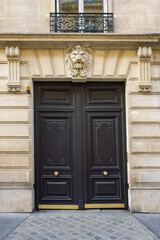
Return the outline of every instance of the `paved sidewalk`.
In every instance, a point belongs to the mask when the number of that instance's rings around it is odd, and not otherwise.
[[[0,213],[0,240],[6,239],[4,238],[8,236],[8,234],[9,234],[22,223],[25,219],[31,215],[32,214],[24,213]]]
[[[56,210],[54,211],[42,211],[36,212],[32,214],[13,231],[5,240],[159,240],[158,236],[157,236],[134,217],[130,212],[121,210],[87,210],[83,211],[65,210]]]
[[[134,213],[133,216],[134,216],[142,223],[153,232],[160,238],[160,214],[148,214],[138,213]]]

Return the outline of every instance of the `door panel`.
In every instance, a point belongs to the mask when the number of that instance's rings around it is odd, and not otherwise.
[[[95,106],[99,107],[99,106],[103,107],[120,106],[122,105],[122,101],[121,97],[122,93],[121,90],[120,85],[114,84],[105,84],[101,83],[100,85],[95,83],[91,85],[86,85],[85,92],[85,108],[88,106]]]
[[[84,207],[89,208],[100,206],[101,208],[109,206],[122,207],[127,203],[125,149],[125,127],[124,104],[124,87],[123,83],[102,83],[97,83],[76,84],[68,83],[35,83],[35,129],[36,143],[35,147],[36,167],[36,204],[37,208],[48,208],[53,206],[71,208],[75,209]]]
[[[121,203],[125,201],[124,185],[125,185],[124,167],[125,155],[124,157],[125,147],[123,143],[125,130],[122,119],[124,119],[124,109],[123,86],[121,83],[117,84],[108,84],[102,83],[100,84],[86,84],[85,91],[85,101],[83,106],[83,110],[85,117],[84,127],[85,129],[85,133],[87,137],[86,146],[87,164],[86,162],[87,174],[87,192],[86,201],[87,205],[92,204],[115,203]],[[124,130],[122,133],[122,128]]]
[[[44,153],[45,157],[45,163],[44,161],[45,166],[51,166],[55,167],[58,166],[68,166],[69,169],[69,167],[72,154],[72,116],[61,117],[57,114],[53,114],[57,116],[58,117],[50,118],[45,118],[43,119],[44,131],[42,137],[44,140],[44,144],[42,147],[42,152]],[[67,114],[65,113],[65,115],[69,115]]]
[[[91,118],[91,122],[89,122],[89,124],[91,127],[91,136],[90,134],[91,139],[92,151],[92,155],[91,157],[93,160],[92,166],[105,165],[115,165],[116,163],[115,151],[116,147],[115,140],[115,127],[112,125],[115,125],[114,119],[101,118],[97,117],[96,118],[92,117]]]
[[[38,209],[38,205],[47,204],[75,204],[75,194],[74,189],[75,180],[73,180],[74,176],[74,139],[74,135],[73,122],[75,111],[73,104],[73,87],[67,84],[67,85],[60,86],[57,84],[49,84],[35,83],[35,104],[36,112],[35,110],[36,142],[36,180],[37,184],[36,189],[36,203]]]
[[[120,163],[121,154],[120,141],[119,141],[121,133],[120,128],[120,113],[102,113],[98,112],[97,114],[93,113],[87,113],[87,121],[86,125],[88,140],[86,144],[87,146],[88,160],[89,158],[88,165],[88,196],[87,203],[100,202],[98,203],[105,202],[116,201],[114,200],[121,202],[125,200],[122,193],[122,189],[120,169],[121,168]]]
[[[50,113],[50,117],[46,117],[44,113],[42,120],[43,131],[42,132],[42,142],[41,146],[42,158],[42,194],[42,200],[51,200],[55,201],[62,200],[67,200],[72,202],[72,170],[73,166],[72,151],[73,140],[72,125],[73,118],[72,114],[64,113],[63,117],[56,113]],[[58,172],[58,176],[54,176],[54,172]]]
[[[118,178],[113,176],[106,179],[94,178],[91,179],[92,183],[92,190],[93,188],[92,195],[92,200],[98,200],[98,202],[102,200],[108,200],[113,199],[115,200],[120,199],[120,184],[121,186],[120,178]]]
[[[67,179],[60,177],[62,178],[55,179],[50,177],[46,178],[44,176],[42,180],[43,182],[43,188],[44,192],[43,196],[43,200],[51,200],[55,201],[60,200],[70,200],[72,199],[71,188],[71,179],[67,178]]]

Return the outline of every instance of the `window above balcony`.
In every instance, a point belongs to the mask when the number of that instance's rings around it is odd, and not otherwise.
[[[113,32],[113,13],[108,13],[108,4],[107,0],[57,0],[56,5],[56,13],[51,13],[50,16],[50,31],[53,32],[73,32],[86,33],[105,32],[105,33],[109,32]]]

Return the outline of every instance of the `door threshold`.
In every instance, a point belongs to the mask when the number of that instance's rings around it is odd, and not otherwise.
[[[115,209],[119,208],[123,209],[125,208],[125,204],[123,203],[116,203],[114,204],[84,204],[84,209]],[[41,205],[42,204],[38,205],[38,209],[41,210],[55,210],[57,209],[62,210],[79,210],[79,205],[47,205],[43,204]]]
[[[107,208],[105,209],[110,208],[125,208],[125,204],[123,203],[116,203],[114,204],[85,204],[84,207],[86,209],[96,209],[99,208],[97,209]]]
[[[78,210],[79,209],[79,205],[48,205],[42,204],[44,205],[39,204],[41,205],[38,205],[38,209],[40,210],[45,209],[43,210],[47,209],[50,210],[48,209],[52,210],[56,209],[65,210]]]

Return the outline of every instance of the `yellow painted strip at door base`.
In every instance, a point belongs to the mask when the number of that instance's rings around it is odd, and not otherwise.
[[[97,209],[106,208],[125,208],[125,204],[123,203],[119,203],[115,204],[85,204],[85,208],[89,208],[87,209],[92,208],[99,208]]]
[[[63,209],[68,210],[66,209],[75,210],[73,209],[78,210],[79,208],[79,206],[77,205],[38,205],[38,209],[51,209],[49,210],[56,209]]]

